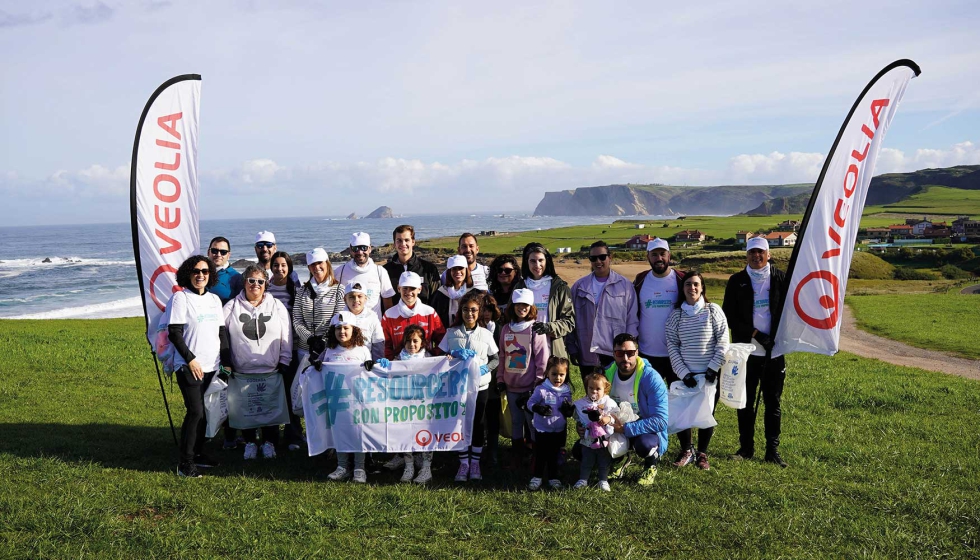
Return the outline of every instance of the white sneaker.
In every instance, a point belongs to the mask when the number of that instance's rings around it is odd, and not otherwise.
[[[405,465],[405,461],[402,455],[398,454],[390,459],[383,465],[385,469],[391,470],[393,471],[398,469]]]
[[[414,461],[410,461],[405,463],[405,467],[402,475],[400,481],[407,483],[411,482],[415,476],[415,468]]]
[[[257,443],[251,442],[246,444],[243,457],[244,457],[244,460],[253,460],[257,458],[258,448]]]
[[[353,481],[357,483],[362,483],[360,484],[366,483],[367,479],[367,472],[363,469],[355,469],[353,472]]]
[[[432,477],[431,468],[431,463],[423,463],[418,471],[417,475],[414,480],[414,483],[421,484],[425,484],[431,481]]]
[[[609,483],[610,482],[603,480],[605,481],[600,481],[598,485],[599,489],[606,492],[610,492],[611,490]]]
[[[466,482],[469,477],[469,460],[465,460],[460,462],[459,468],[455,477],[455,482]]]
[[[347,479],[350,475],[348,469],[342,466],[338,466],[335,471],[328,476],[329,479],[335,481],[342,481]]]
[[[564,488],[560,480],[556,479],[550,479],[548,482],[549,487],[556,490]]]
[[[528,485],[528,490],[535,491],[541,488],[543,482],[541,478],[536,477],[531,479]]]
[[[580,479],[573,485],[573,489],[577,490],[587,488],[588,484],[588,480]]]
[[[268,459],[276,459],[276,452],[275,447],[272,443],[267,441],[263,443],[261,447],[261,451],[263,458]]]

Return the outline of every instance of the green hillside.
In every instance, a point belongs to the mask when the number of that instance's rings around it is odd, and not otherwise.
[[[966,215],[973,216],[980,215],[980,190],[970,190],[934,185],[925,186],[925,191],[917,193],[902,201],[884,205],[866,206],[864,216],[881,213],[921,215],[944,215],[953,216]]]

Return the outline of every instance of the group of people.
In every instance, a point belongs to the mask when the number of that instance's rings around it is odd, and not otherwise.
[[[780,402],[785,372],[783,357],[771,357],[772,339],[785,297],[785,275],[770,265],[766,239],[749,239],[745,269],[729,278],[722,306],[709,302],[702,274],[673,269],[668,242],[652,239],[647,246],[648,269],[631,281],[612,270],[613,252],[602,240],[589,246],[590,273],[570,285],[557,274],[551,253],[541,243],[528,243],[519,259],[509,253],[495,257],[488,267],[480,263],[478,239],[468,232],[460,236],[457,254],[447,259],[445,270],[415,254],[415,228],[402,224],[392,234],[395,252],[382,266],[374,263],[370,236],[362,231],[350,235],[350,260],[334,269],[323,247],[306,253],[309,281],[301,282],[289,254],[279,250],[273,232],[258,232],[254,247],[257,261],[240,273],[230,267],[231,245],[225,237],[212,238],[206,255],[190,256],[177,271],[178,290],[169,303],[168,337],[175,349],[175,374],[187,411],[182,425],[178,474],[195,478],[218,461],[203,451],[205,431],[204,393],[219,372],[279,374],[288,388],[299,371],[337,361],[363,363],[366,369],[390,367],[390,361],[442,355],[475,360],[481,369],[470,445],[458,454],[457,482],[481,480],[484,458],[496,465],[501,412],[506,404],[510,422],[511,468],[517,468],[533,453],[530,489],[563,487],[558,464],[564,458],[568,419],[575,418],[573,455],[581,460],[575,488],[586,488],[595,469],[598,488],[609,491],[609,478],[621,473],[629,463],[628,455],[614,470],[608,442],[617,434],[644,464],[639,484],[652,485],[668,445],[668,386],[675,381],[692,388],[717,384],[729,342],[751,342],[757,346],[747,365],[747,393],[752,396],[761,385],[766,443],[764,460],[786,467],[779,454]],[[280,445],[280,426],[238,432],[225,425],[223,446],[229,450],[244,444],[244,459],[275,458]],[[714,428],[699,428],[695,447],[691,428],[677,433],[681,449],[673,464],[709,469],[708,448]],[[426,483],[432,479],[432,452],[396,454],[384,466],[402,470],[402,482]],[[730,458],[740,460],[754,457],[755,399],[737,413],[740,447]],[[366,453],[339,453],[331,479],[367,482]],[[292,412],[284,431],[286,448],[296,451],[304,445],[301,420]],[[574,401],[569,365],[578,366],[585,396]],[[627,402],[635,414],[625,422],[620,411]]]

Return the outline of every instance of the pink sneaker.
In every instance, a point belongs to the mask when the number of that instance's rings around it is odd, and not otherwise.
[[[468,460],[462,462],[461,460],[459,468],[455,477],[455,482],[466,482],[468,479],[470,471],[470,464]]]
[[[476,461],[471,461],[469,468],[469,480],[482,480],[482,475],[480,463]]]

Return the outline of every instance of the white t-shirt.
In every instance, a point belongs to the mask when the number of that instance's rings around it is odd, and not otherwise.
[[[771,324],[771,312],[769,304],[770,280],[769,276],[763,282],[752,282],[754,298],[753,313],[753,327],[761,332],[770,334]],[[750,355],[761,356],[765,356],[766,352],[762,345],[754,342],[756,345],[756,350]]]
[[[637,399],[634,393],[634,380],[635,372],[627,380],[621,380],[618,372],[613,375],[613,381],[610,395],[617,404],[624,402],[629,402],[634,409],[637,410]]]
[[[537,321],[544,323],[549,322],[548,311],[550,294],[552,283],[552,276],[544,276],[538,280],[528,278],[524,280],[526,287],[531,290],[534,295],[535,306],[537,309]]]
[[[324,352],[322,358],[322,362],[337,362],[362,363],[372,359],[370,352],[365,346],[356,346],[352,348],[346,348],[339,345],[334,348],[327,348]]]
[[[377,316],[369,309],[365,308],[359,315],[355,315],[354,320],[357,327],[361,330],[365,345],[369,348],[376,343],[383,343],[385,340],[382,326],[380,321]],[[330,324],[336,324],[337,315],[336,314]]]
[[[224,324],[224,313],[219,297],[213,293],[197,294],[187,290],[173,294],[170,304],[170,325],[185,324],[183,335],[185,343],[205,373],[218,370],[220,363],[220,347],[219,330]],[[174,351],[174,367],[178,368],[187,364],[180,353]]]
[[[471,271],[471,275],[473,282],[473,288],[483,291],[489,291],[487,280],[488,272],[488,266],[479,263],[475,263],[475,267]]]
[[[370,260],[362,267],[358,267],[353,260],[347,262],[336,270],[335,276],[339,283],[344,286],[353,281],[359,282],[367,293],[367,301],[364,308],[373,310],[380,319],[382,313],[381,298],[389,298],[395,296],[395,291],[392,286],[387,271]]]
[[[664,357],[668,355],[665,326],[667,320],[680,296],[677,286],[676,273],[672,268],[666,277],[660,278],[654,276],[652,272],[647,275],[640,290],[638,303],[640,311],[639,326],[639,351],[650,356]]]
[[[601,296],[603,290],[605,285],[609,278],[608,276],[601,280],[593,274],[591,281],[591,290],[596,306],[598,306]]]

